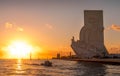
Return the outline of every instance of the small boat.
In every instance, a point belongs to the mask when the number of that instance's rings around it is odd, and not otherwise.
[[[51,62],[47,60],[43,63],[41,63],[41,65],[46,66],[52,66],[52,62]]]

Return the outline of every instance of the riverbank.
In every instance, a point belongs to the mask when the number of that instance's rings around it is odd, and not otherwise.
[[[69,60],[73,61],[86,62],[93,62],[102,63],[109,64],[120,65],[120,59],[71,59]]]

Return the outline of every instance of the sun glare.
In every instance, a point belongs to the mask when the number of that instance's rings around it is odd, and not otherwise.
[[[32,46],[27,43],[23,41],[15,41],[11,43],[8,47],[9,54],[15,58],[26,58],[27,57],[28,58],[30,54],[30,53],[32,50]]]

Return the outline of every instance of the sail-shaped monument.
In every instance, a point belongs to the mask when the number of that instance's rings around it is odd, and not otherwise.
[[[79,58],[92,58],[96,57],[99,58],[103,57],[108,54],[108,53],[104,44],[104,33],[103,18],[103,11],[101,10],[84,10],[84,25],[80,31],[79,38],[79,40],[75,41],[73,36],[72,40],[71,38],[72,43],[71,46],[73,50]]]

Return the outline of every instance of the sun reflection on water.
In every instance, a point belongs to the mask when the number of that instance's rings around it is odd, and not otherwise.
[[[21,66],[22,64],[21,59],[18,59],[17,64],[17,70],[21,70],[22,69]]]
[[[23,64],[21,59],[18,59],[17,62],[16,69],[16,73],[18,74],[22,74],[26,72],[23,70]]]

